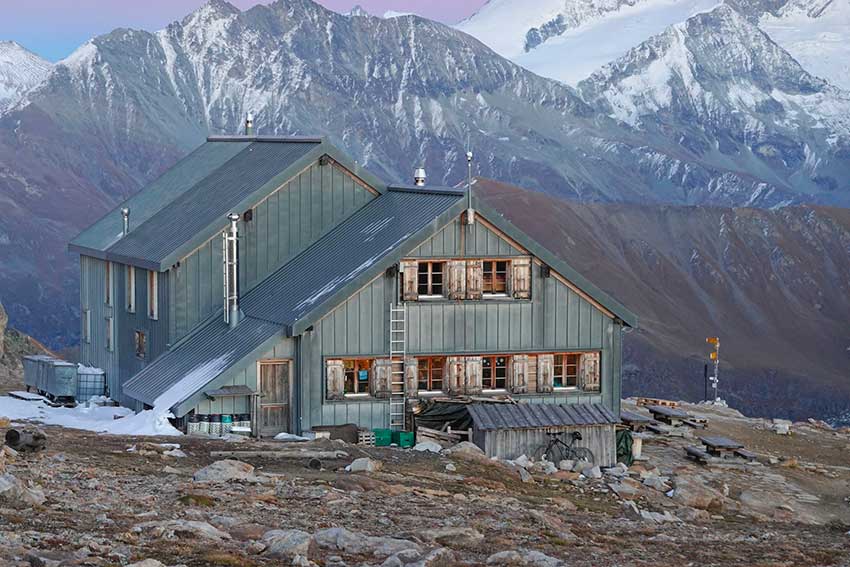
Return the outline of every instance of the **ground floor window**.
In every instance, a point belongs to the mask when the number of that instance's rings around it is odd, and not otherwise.
[[[443,388],[443,378],[446,361],[445,357],[431,357],[427,358],[418,358],[418,391],[441,391]]]
[[[507,388],[508,366],[509,357],[504,355],[498,355],[496,356],[486,356],[482,357],[482,376],[483,388],[486,390],[501,390]]]
[[[581,355],[576,353],[570,354],[554,354],[554,361],[553,384],[555,388],[573,388],[578,386],[579,359]]]
[[[344,394],[368,394],[370,391],[370,385],[372,378],[372,373],[373,359],[343,359],[344,377]]]
[[[136,330],[134,334],[135,352],[137,358],[144,358],[146,353],[146,334],[142,331]]]

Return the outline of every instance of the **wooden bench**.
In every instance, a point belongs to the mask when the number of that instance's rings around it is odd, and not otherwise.
[[[758,455],[752,452],[742,448],[734,451],[734,454],[748,461],[752,462],[757,461]]]
[[[691,418],[690,414],[680,409],[674,407],[653,405],[650,405],[645,408],[652,414],[655,419],[673,426],[677,426],[681,424],[683,420]]]
[[[702,449],[698,447],[694,446],[685,447],[686,457],[692,460],[699,462],[703,464],[707,464],[712,461],[713,457],[706,452]]]
[[[721,457],[735,452],[739,450],[744,449],[744,445],[734,440],[721,436],[700,436],[699,439],[706,447],[708,453],[714,456]]]
[[[638,397],[635,405],[642,406],[651,406],[649,405],[659,406],[676,407],[678,406],[678,402],[668,400],[652,398],[642,397]]]
[[[683,419],[681,422],[688,426],[697,429],[703,429],[707,427],[707,424],[696,419]]]

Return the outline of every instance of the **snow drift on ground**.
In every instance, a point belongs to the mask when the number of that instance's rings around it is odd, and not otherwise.
[[[0,416],[16,421],[28,420],[45,424],[117,435],[162,436],[177,436],[183,434],[171,425],[164,413],[151,410],[144,411],[137,414],[128,408],[96,405],[94,401],[72,408],[47,406],[43,401],[34,402],[21,400],[7,396],[0,396]]]

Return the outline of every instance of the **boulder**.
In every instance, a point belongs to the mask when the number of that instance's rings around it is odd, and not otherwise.
[[[558,464],[558,468],[563,471],[572,471],[575,464],[575,460],[561,460]]]
[[[565,564],[563,561],[549,556],[537,551],[521,551],[512,550],[495,553],[487,558],[486,565],[492,565],[517,566],[542,567],[559,567]]]
[[[440,453],[443,449],[438,443],[432,441],[424,441],[417,444],[413,447],[414,451],[423,452]]]
[[[522,468],[527,469],[531,468],[533,464],[531,460],[524,454],[514,459],[509,461],[509,463],[513,464]]]
[[[252,465],[236,460],[221,460],[213,463],[195,472],[192,479],[196,482],[226,482],[242,480],[251,480],[255,479],[254,468]]]
[[[454,456],[467,457],[484,457],[485,455],[483,450],[473,443],[468,441],[463,441],[445,450],[445,454]]]
[[[230,540],[231,536],[206,522],[189,520],[175,519],[176,520],[155,521],[138,524],[133,527],[133,532],[146,534],[158,539],[201,539],[213,541]]]
[[[37,487],[29,487],[11,474],[2,474],[0,477],[0,507],[19,509],[28,508],[41,505],[45,502],[46,498],[43,490]]]
[[[676,502],[682,505],[702,510],[709,510],[716,511],[722,509],[724,498],[721,493],[707,486],[697,476],[678,476],[675,480],[675,486],[672,495],[672,499]]]
[[[590,466],[592,467],[587,467],[580,472],[587,478],[598,479],[602,478],[602,472],[598,466]]]
[[[574,463],[572,471],[581,473],[585,469],[592,466],[591,462],[584,460],[579,460]]]
[[[446,527],[427,530],[421,534],[424,539],[444,545],[455,543],[462,545],[476,545],[484,539],[484,535],[480,532],[470,527]]]
[[[362,472],[374,472],[380,470],[382,467],[382,463],[367,457],[363,457],[354,460],[347,468],[351,473]]]
[[[659,491],[662,492],[666,492],[670,490],[670,487],[667,483],[668,478],[659,476],[651,476],[644,479],[643,483],[644,485]]]
[[[145,559],[145,560],[128,565],[127,567],[166,567],[166,565],[157,560],[153,559]]]
[[[406,550],[413,550],[421,554],[421,549],[418,545],[411,541],[387,537],[372,537],[350,531],[344,528],[337,527],[320,530],[313,535],[313,541],[319,548],[334,551],[338,551],[354,555],[365,554],[372,555],[379,558],[385,558],[399,553]]]
[[[263,555],[274,558],[281,559],[291,559],[299,555],[303,556],[307,554],[311,543],[311,535],[306,532],[298,530],[273,530],[265,533],[262,538],[266,546]]]

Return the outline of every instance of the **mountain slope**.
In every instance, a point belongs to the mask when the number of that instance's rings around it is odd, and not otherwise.
[[[626,336],[626,395],[648,395],[702,399],[706,336],[722,337],[721,395],[737,408],[758,415],[804,418],[810,416],[837,417],[850,405],[850,331],[846,324],[850,313],[850,210],[819,207],[788,207],[776,210],[576,203],[486,180],[477,180],[476,191],[518,227],[548,247],[639,315],[640,328]]]
[[[717,161],[726,159],[732,168],[763,172],[768,180],[773,174],[783,179],[788,189],[833,191],[840,188],[850,173],[850,92],[840,90],[809,74],[788,54],[728,5],[721,5],[710,12],[697,15],[636,47],[580,84],[579,89],[586,101],[616,118],[643,130],[678,140],[680,145]],[[808,181],[794,184],[790,179],[803,172]],[[761,168],[770,164],[770,175]]]
[[[0,113],[18,103],[30,89],[42,81],[50,70],[52,64],[14,42],[6,41],[0,41]]]
[[[121,29],[93,39],[55,67],[47,79],[27,95],[27,103],[0,117],[0,197],[5,213],[0,229],[0,293],[17,327],[56,346],[75,342],[78,315],[76,260],[64,252],[66,242],[78,231],[152,179],[211,134],[240,132],[244,114],[253,110],[260,134],[325,134],[360,162],[388,180],[408,181],[413,168],[424,163],[433,182],[452,184],[465,177],[465,153],[468,138],[475,151],[478,174],[586,201],[752,204],[768,207],[787,202],[850,203],[850,187],[835,158],[824,149],[830,139],[839,148],[843,138],[832,124],[817,129],[799,119],[796,124],[807,127],[786,144],[802,139],[818,160],[779,163],[770,152],[754,153],[750,139],[716,130],[732,117],[671,115],[669,126],[654,129],[615,120],[603,96],[598,109],[584,101],[574,89],[536,75],[500,57],[473,38],[449,27],[410,15],[388,19],[338,15],[308,0],[281,0],[242,12],[222,0],[215,0],[158,33]]]

